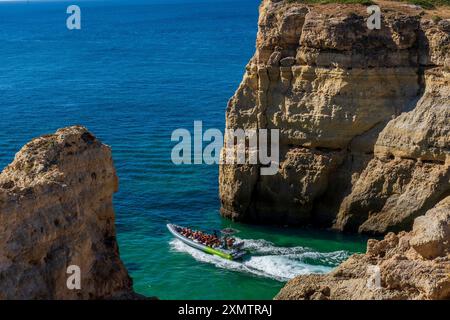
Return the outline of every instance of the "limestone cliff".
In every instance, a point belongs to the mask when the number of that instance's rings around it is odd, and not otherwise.
[[[364,5],[309,5],[294,1],[265,0],[261,3],[255,54],[248,64],[241,84],[228,104],[225,126],[230,129],[264,128],[280,130],[280,161],[278,173],[272,176],[262,176],[257,165],[221,165],[220,170],[220,193],[223,215],[241,221],[268,223],[314,224],[343,230],[382,234],[389,231],[408,230],[416,217],[424,213],[450,194],[450,148],[449,68],[450,64],[450,20],[435,21],[422,9],[401,3],[381,2],[382,25],[380,30],[371,30],[366,26],[367,13]]]
[[[416,218],[411,233],[402,232],[398,234],[390,233],[381,241],[369,240],[366,254],[354,255],[329,274],[325,275],[308,275],[300,276],[288,282],[275,298],[284,300],[293,299],[319,300],[340,299],[450,299],[450,197],[447,197],[423,216]],[[376,282],[377,273],[379,277],[379,283]],[[374,266],[379,268],[376,272]]]
[[[59,130],[54,134],[35,139],[23,147],[14,160],[0,175],[0,299],[92,299],[133,298],[132,282],[119,256],[116,238],[112,197],[119,185],[112,159],[110,148],[99,141],[83,127],[71,127]],[[81,290],[69,290],[66,284],[68,278],[67,269],[70,265],[80,266],[81,276]]]
[[[450,193],[450,73],[438,66],[425,72],[425,92],[413,111],[401,115],[397,118],[389,122],[379,136],[374,148],[375,156],[368,165],[354,185],[351,194],[346,197],[341,206],[335,227],[342,230],[358,231],[368,233],[382,233],[410,229],[414,218],[423,214]]]

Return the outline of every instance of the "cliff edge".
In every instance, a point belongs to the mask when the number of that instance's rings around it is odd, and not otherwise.
[[[411,232],[390,233],[381,241],[369,240],[366,254],[358,254],[352,256],[329,274],[325,275],[306,275],[297,277],[290,281],[286,285],[275,298],[281,300],[328,300],[397,299],[418,299],[423,300],[450,299],[450,197],[447,197],[421,217],[416,218]]]
[[[132,281],[120,259],[116,239],[112,198],[118,187],[118,181],[112,159],[110,148],[99,141],[83,127],[70,127],[58,130],[55,134],[38,138],[25,145],[17,154],[14,161],[0,173],[0,299],[121,299],[138,297],[132,290]],[[81,278],[80,289],[70,290],[67,285],[68,276],[67,268],[72,265],[79,267]]]
[[[261,3],[255,54],[248,64],[241,84],[229,102],[226,115],[226,128],[231,129],[280,129],[280,161],[277,175],[261,176],[258,165],[247,164],[237,165],[227,164],[221,165],[219,178],[222,215],[239,221],[262,223],[313,225],[347,231],[381,235],[411,229],[415,218],[424,214],[450,194],[450,19],[436,19],[420,7],[398,2],[380,2],[381,14],[381,29],[369,30],[366,22],[368,15],[365,6],[340,4],[310,5],[295,1],[265,0]],[[225,150],[234,146],[225,145]]]

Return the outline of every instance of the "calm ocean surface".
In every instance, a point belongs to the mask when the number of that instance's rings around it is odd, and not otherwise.
[[[271,299],[288,279],[298,274],[329,271],[351,253],[364,250],[363,239],[324,232],[299,229],[275,228],[233,224],[219,217],[218,182],[218,166],[174,166],[169,158],[174,143],[170,141],[171,132],[177,128],[193,129],[193,120],[202,120],[204,127],[223,128],[226,104],[238,86],[247,63],[254,51],[259,0],[234,1],[218,0],[205,1],[156,1],[76,1],[82,12],[82,31],[69,31],[65,26],[67,2],[0,3],[0,167],[7,166],[21,146],[32,138],[68,125],[81,124],[87,126],[100,139],[111,146],[120,181],[120,190],[115,197],[118,237],[121,254],[134,281],[136,291],[146,295],[155,295],[163,299]],[[231,226],[240,230],[238,238],[245,238],[254,255],[242,263],[225,261],[193,250],[172,239],[165,227],[168,220],[180,224],[213,229]]]

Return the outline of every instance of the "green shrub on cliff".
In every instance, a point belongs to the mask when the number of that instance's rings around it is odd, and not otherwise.
[[[357,4],[370,5],[374,4],[374,2],[370,0],[286,0],[290,3],[299,3],[318,4],[331,4],[335,3],[350,4]]]
[[[287,0],[288,2],[293,3],[308,3],[315,4],[313,3],[322,4],[330,4],[335,3],[350,4],[354,4],[371,5],[376,3],[370,0]],[[403,2],[411,4],[418,5],[425,9],[431,9],[440,6],[450,6],[450,0],[395,0],[393,1]]]

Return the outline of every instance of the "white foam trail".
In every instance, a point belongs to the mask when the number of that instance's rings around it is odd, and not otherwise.
[[[241,261],[232,261],[202,252],[187,245],[177,239],[173,239],[170,243],[173,250],[188,253],[197,260],[202,262],[214,264],[216,267],[253,274],[258,276],[271,278],[280,281],[286,281],[298,275],[316,273],[325,273],[332,270],[332,266],[321,265],[322,261],[329,260],[328,264],[338,263],[349,256],[345,251],[340,251],[325,253],[316,252],[311,249],[304,247],[288,247],[284,248],[275,246],[270,242],[263,240],[245,240],[245,248],[252,252],[249,259]],[[308,263],[306,259],[315,259],[320,265]]]
[[[278,247],[274,246],[271,242],[261,239],[256,240],[250,239],[245,239],[235,238],[239,241],[244,241],[244,248],[249,250],[259,252],[257,253],[276,254],[280,255],[287,254],[294,254],[306,252],[307,248],[303,247]]]
[[[263,254],[278,255],[288,256],[288,257],[302,261],[309,260],[316,260],[319,264],[332,265],[338,264],[349,256],[348,252],[343,250],[330,252],[318,252],[310,248],[301,246],[293,247],[278,247],[268,241],[261,239],[256,240],[248,239],[242,239],[236,238],[240,241],[244,241],[244,248],[250,250],[254,254],[259,255]]]

